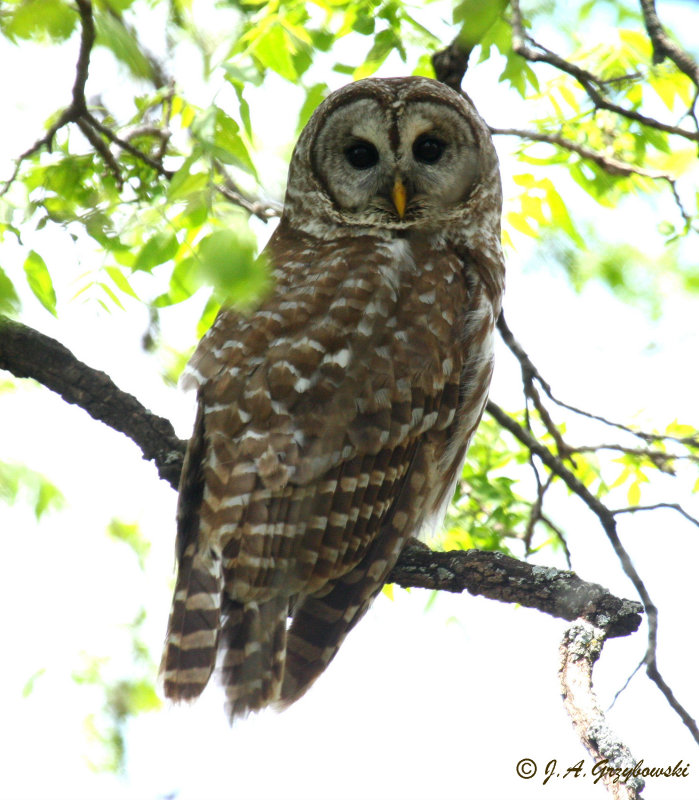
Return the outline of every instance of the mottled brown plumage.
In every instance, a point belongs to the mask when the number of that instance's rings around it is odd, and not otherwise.
[[[218,662],[231,717],[277,702],[283,705],[295,701],[330,662],[346,635],[377,595],[408,537],[442,513],[483,410],[492,371],[492,332],[499,311],[504,273],[499,238],[501,196],[497,161],[487,128],[468,101],[434,80],[410,78],[360,81],[334,93],[317,110],[300,137],[292,159],[283,218],[264,252],[274,268],[275,288],[249,317],[223,309],[191,360],[190,374],[198,386],[199,409],[182,476],[178,520],[178,575],[162,669],[167,697],[190,700],[201,692]]]

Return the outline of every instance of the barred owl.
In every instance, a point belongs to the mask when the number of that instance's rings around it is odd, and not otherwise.
[[[217,666],[231,719],[270,704],[284,707],[297,699],[326,667],[381,588],[408,538],[442,514],[485,406],[492,370],[493,333],[505,281],[500,239],[501,191],[497,159],[488,129],[468,100],[436,81],[423,78],[365,79],[338,90],[320,105],[301,134],[292,157],[283,216],[264,253],[274,269],[274,287],[257,310],[246,316],[224,309],[197,348],[189,370],[198,387],[198,411],[181,478],[178,512],[178,572],[162,667],[166,696],[176,700],[198,697]]]

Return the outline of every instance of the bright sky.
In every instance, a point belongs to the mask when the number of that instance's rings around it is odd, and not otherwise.
[[[75,686],[70,674],[83,668],[80,652],[111,657],[114,674],[128,664],[128,639],[123,628],[143,604],[149,609],[144,635],[155,654],[163,640],[170,600],[175,496],[130,442],[44,390],[23,390],[0,397],[0,459],[23,462],[51,477],[68,497],[69,507],[38,524],[24,504],[0,509],[5,574],[0,586],[5,661],[0,689],[0,797],[9,800],[154,800],[171,796],[179,800],[348,799],[544,798],[585,799],[607,796],[589,776],[541,783],[542,769],[554,758],[563,770],[584,759],[587,771],[592,767],[563,709],[557,680],[558,646],[566,624],[536,612],[468,596],[440,596],[428,612],[426,592],[396,590],[393,602],[382,595],[309,694],[284,714],[265,713],[228,729],[215,688],[193,707],[145,715],[133,721],[128,736],[128,779],[91,773],[84,759],[100,755],[87,743],[83,720],[103,702],[98,690]],[[675,417],[696,423],[696,354],[699,349],[695,310],[686,299],[671,300],[662,321],[652,324],[638,311],[621,306],[602,289],[591,287],[578,296],[550,269],[533,269],[526,245],[508,255],[507,321],[559,395],[598,413],[662,426]],[[661,612],[659,668],[689,711],[699,709],[694,628],[687,606],[699,556],[696,529],[671,512],[622,521],[623,539]],[[146,316],[135,304],[124,314],[97,314],[94,304],[65,306],[72,318],[57,325],[30,297],[25,302],[26,321],[61,340],[82,359],[104,371],[153,410],[173,420],[181,436],[190,434],[192,398],[163,387],[152,362],[139,349]],[[690,763],[690,778],[649,780],[646,800],[687,800],[699,796],[699,763],[694,742],[645,677],[638,674],[610,712],[609,720],[636,757],[651,765]],[[48,52],[28,47],[11,51],[3,43],[0,56],[20,78],[3,86],[4,108],[17,108],[14,124],[0,128],[1,179],[11,158],[31,143],[72,82],[74,52],[64,52],[50,68],[38,67]],[[581,504],[560,493],[555,504],[556,519],[567,531],[577,573],[624,596],[635,597],[603,534]],[[645,632],[608,643],[595,673],[598,694],[605,708],[645,652]],[[137,569],[132,552],[103,536],[104,527],[114,516],[138,523],[153,545],[145,574]],[[634,241],[657,223],[658,210],[640,203],[627,212],[600,219],[600,225]],[[471,75],[466,87],[488,122],[509,124],[486,70]],[[492,397],[513,409],[521,404],[517,367],[505,351],[499,353]],[[60,278],[59,296],[70,297],[76,254],[46,231],[41,242]],[[12,276],[20,276],[24,250],[6,243],[1,265]],[[535,759],[540,774],[528,782],[516,777],[515,764],[524,757]],[[688,482],[665,482],[663,498],[685,501]],[[497,142],[506,178],[513,170],[505,140]],[[274,100],[295,107],[295,95],[280,83]],[[188,329],[175,314],[165,321],[167,335]],[[271,159],[269,184],[282,183],[283,165]],[[21,697],[29,676],[44,668],[29,698]],[[541,562],[564,567],[547,549]],[[270,136],[269,153],[283,145]]]

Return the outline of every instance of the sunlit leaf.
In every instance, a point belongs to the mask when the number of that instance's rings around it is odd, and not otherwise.
[[[258,60],[267,68],[271,69],[289,81],[295,81],[298,75],[291,56],[292,46],[287,33],[280,25],[274,24],[262,35],[256,39],[252,51]]]
[[[25,683],[22,689],[21,694],[23,698],[29,697],[33,692],[37,682],[42,676],[46,674],[46,668],[41,668],[31,675],[29,679]]]
[[[123,272],[115,267],[106,267],[105,270],[114,283],[121,291],[137,300],[139,299]]]
[[[635,506],[639,504],[641,499],[641,490],[639,481],[635,481],[628,486],[627,495],[627,499],[630,506]]]
[[[0,266],[0,313],[10,315],[17,313],[20,308],[20,301],[16,291],[12,282]]]
[[[462,46],[469,51],[479,43],[488,31],[498,19],[508,4],[508,0],[495,0],[485,3],[480,0],[461,0],[453,8],[453,23],[463,23],[457,37]]]
[[[123,542],[134,552],[138,560],[139,565],[141,569],[145,569],[145,562],[151,547],[150,542],[146,540],[141,532],[139,525],[135,523],[126,523],[118,519],[112,519],[107,528],[107,533],[112,539]]]
[[[27,256],[24,263],[24,269],[28,284],[34,295],[44,307],[53,315],[57,317],[56,306],[56,296],[52,281],[48,269],[44,260],[36,251],[32,250]]]
[[[179,244],[174,233],[166,231],[162,231],[154,234],[143,246],[139,252],[132,268],[136,270],[149,271],[154,267],[167,261],[174,257],[179,247]]]
[[[232,303],[244,303],[256,298],[267,284],[267,270],[263,263],[255,259],[256,243],[252,237],[233,230],[219,230],[202,239],[197,248],[197,260],[202,274],[207,282],[214,286],[221,297]]]
[[[58,41],[62,41],[68,38],[76,27],[78,20],[77,15],[71,6],[63,0],[23,0],[1,11],[0,24],[3,32],[11,39],[41,39],[45,37]]]

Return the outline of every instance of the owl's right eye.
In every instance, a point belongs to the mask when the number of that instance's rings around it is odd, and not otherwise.
[[[368,169],[377,164],[379,159],[379,155],[375,146],[369,142],[365,141],[359,141],[347,148],[344,152],[346,158],[349,164],[354,168],[360,170]]]

